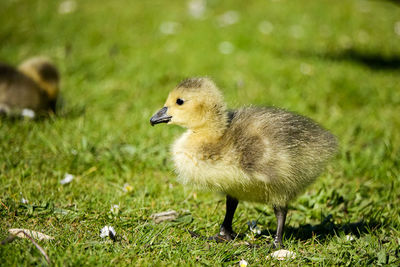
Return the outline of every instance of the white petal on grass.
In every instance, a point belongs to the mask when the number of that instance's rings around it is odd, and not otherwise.
[[[28,200],[23,197],[22,192],[20,192],[21,198],[21,203],[23,204],[27,204],[30,202]]]
[[[262,34],[267,35],[271,33],[273,31],[274,27],[272,23],[268,21],[261,21],[258,26],[258,29]]]
[[[305,63],[301,63],[300,66],[300,72],[304,75],[305,75],[309,76],[313,74],[313,66],[309,64]]]
[[[166,21],[161,24],[159,30],[160,28],[160,32],[166,35],[171,35],[176,34],[180,27],[180,24],[176,22],[170,21]]]
[[[248,262],[247,261],[242,259],[241,261],[240,259],[239,266],[240,267],[247,267],[248,266]]]
[[[110,209],[111,213],[117,214],[119,212],[120,208],[120,206],[115,204],[113,205],[112,205]]]
[[[67,0],[62,2],[61,2],[59,6],[58,11],[61,14],[66,14],[71,13],[75,11],[77,6],[76,2],[72,0]]]
[[[72,182],[73,178],[74,180],[74,175],[67,173],[64,175],[64,180],[63,178],[60,182],[60,184],[65,185],[63,184],[67,184],[71,182]]]
[[[351,235],[346,235],[345,237],[346,241],[352,241],[356,239]]]
[[[23,234],[22,231],[28,234],[33,238],[39,240],[50,240],[54,239],[54,237],[44,234],[40,232],[34,231],[27,229],[20,229],[16,228],[14,229],[10,229],[8,230],[10,234],[16,235],[18,237],[23,238],[27,238],[26,235]]]
[[[400,21],[397,21],[394,25],[394,31],[396,35],[400,36]]]
[[[188,3],[188,12],[193,18],[200,19],[203,17],[206,10],[206,1],[204,0],[190,0]]]
[[[162,212],[154,214],[151,215],[151,217],[156,224],[166,221],[170,221],[175,220],[178,216],[179,214],[174,210],[169,210],[171,211]]]
[[[127,192],[131,192],[133,189],[133,188],[130,184],[126,183],[125,183],[123,187],[123,191],[129,193]]]
[[[253,220],[248,222],[247,223],[247,224],[249,228],[249,229],[252,233],[260,235],[261,233],[261,231],[257,225],[257,221]]]
[[[261,233],[261,231],[257,226],[254,228],[250,230],[255,234],[260,235]]]
[[[21,114],[23,117],[33,119],[35,116],[35,112],[33,110],[29,109],[23,109],[21,113]]]
[[[268,256],[267,255],[267,259],[270,258],[275,258],[279,260],[292,259],[294,259],[296,257],[296,253],[288,250],[281,249],[281,250],[276,251],[272,253]]]
[[[100,237],[102,238],[111,237],[109,238],[114,239],[116,235],[116,233],[115,229],[111,226],[104,226],[101,230]]]
[[[230,10],[219,16],[217,20],[220,27],[224,27],[235,24],[239,21],[240,17],[239,12],[231,10]]]
[[[225,41],[220,43],[218,49],[219,47],[219,51],[223,54],[230,54],[234,51],[234,47],[232,43]]]

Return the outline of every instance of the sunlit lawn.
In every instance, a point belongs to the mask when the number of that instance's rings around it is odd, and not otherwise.
[[[54,59],[61,72],[63,104],[58,115],[42,121],[0,121],[0,240],[7,238],[9,228],[27,228],[53,236],[55,241],[38,241],[55,265],[69,266],[90,265],[98,266],[115,265],[238,265],[243,258],[252,266],[280,264],[267,256],[272,252],[268,245],[276,226],[272,208],[263,204],[240,203],[234,221],[234,229],[244,234],[244,239],[229,243],[220,244],[192,238],[187,230],[193,230],[203,235],[215,235],[224,215],[224,197],[210,193],[196,192],[177,183],[168,151],[170,143],[184,130],[177,127],[163,125],[150,127],[149,117],[162,106],[169,90],[183,78],[193,76],[211,76],[221,88],[230,107],[253,104],[279,106],[308,116],[320,122],[337,136],[341,147],[340,153],[319,180],[291,205],[284,240],[286,248],[296,253],[296,258],[289,261],[294,265],[400,265],[400,118],[400,6],[388,1],[351,0],[347,1],[288,1],[229,1],[213,0],[192,2],[192,11],[188,7],[189,1],[78,1],[70,9],[57,0],[40,1],[2,0],[0,4],[0,60],[13,64],[35,55],[47,55]],[[46,264],[45,259],[29,240],[18,239],[0,247],[1,266],[29,266]],[[180,215],[176,221],[154,224],[151,214],[175,209]],[[115,242],[100,237],[100,230],[106,225],[112,225],[118,234]],[[256,236],[248,230],[247,222],[256,220],[263,235]],[[74,175],[73,182],[63,185],[59,184],[67,172]],[[133,190],[127,193],[122,189],[127,182]],[[120,207],[119,213],[109,211],[114,204]],[[260,246],[249,248],[243,241]]]

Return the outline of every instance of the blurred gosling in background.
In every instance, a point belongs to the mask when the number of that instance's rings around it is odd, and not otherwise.
[[[46,115],[50,113],[55,113],[57,100],[59,92],[60,75],[55,65],[48,59],[44,57],[34,57],[22,62],[17,69],[5,63],[0,63],[0,114],[11,116],[24,116],[33,117],[36,115]]]
[[[210,239],[219,241],[235,239],[236,235],[232,228],[232,220],[239,200],[272,204],[277,220],[277,230],[273,243],[273,247],[283,247],[282,236],[286,218],[288,203],[293,200],[322,173],[327,163],[337,151],[337,142],[334,136],[309,118],[277,108],[268,107],[246,107],[228,111],[221,92],[209,78],[192,78],[183,81],[170,93],[163,108],[150,119],[152,125],[160,123],[175,124],[189,129],[172,145],[172,154],[179,180],[184,184],[190,185],[198,189],[220,192],[226,195],[226,214],[219,233]]]

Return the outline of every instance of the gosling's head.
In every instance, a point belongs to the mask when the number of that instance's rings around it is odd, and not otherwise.
[[[222,128],[226,123],[226,108],[222,94],[213,82],[207,78],[190,78],[182,81],[175,89],[170,92],[163,108],[151,117],[150,121],[151,125],[162,123],[174,124],[194,130],[206,127],[211,127],[221,125]]]
[[[58,70],[52,62],[48,58],[42,57],[35,57],[27,60],[23,62],[19,65],[18,70],[24,74],[29,77],[38,84],[40,88],[46,92],[50,100],[56,100],[59,92],[59,83],[60,79]]]

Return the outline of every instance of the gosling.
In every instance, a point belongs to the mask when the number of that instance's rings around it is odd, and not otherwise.
[[[232,222],[239,200],[272,204],[277,221],[276,233],[272,246],[283,247],[282,236],[286,218],[288,204],[320,175],[328,161],[337,151],[337,141],[333,135],[310,119],[281,109],[270,107],[246,107],[231,111],[228,111],[221,92],[209,78],[191,78],[183,81],[169,94],[164,107],[152,116],[150,120],[151,125],[162,123],[175,124],[189,129],[172,145],[173,159],[178,177],[183,184],[192,186],[197,189],[219,192],[226,195],[226,214],[218,234],[211,239],[231,241],[237,236],[232,227]]]
[[[59,92],[59,86],[60,78],[58,70],[55,66],[49,59],[42,57],[34,57],[23,62],[17,69],[5,63],[0,63],[0,113],[8,115],[15,115],[20,114],[25,109],[31,110],[36,114],[42,114],[55,113],[56,109],[56,104]]]

